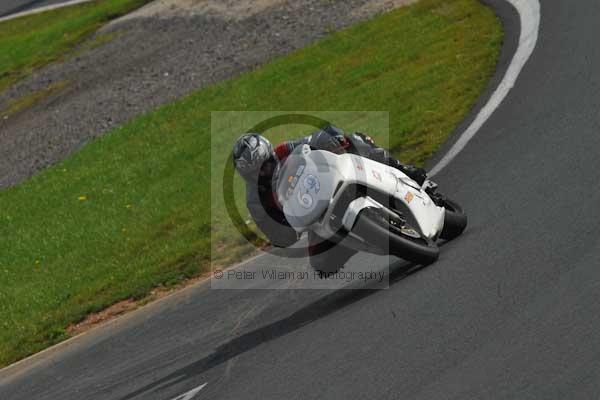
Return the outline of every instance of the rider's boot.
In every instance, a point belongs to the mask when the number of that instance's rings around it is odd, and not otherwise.
[[[422,188],[424,191],[430,195],[431,195],[435,194],[438,187],[438,184],[433,181],[429,179],[427,179],[422,186]]]
[[[389,156],[386,163],[392,167],[396,168],[405,174],[419,184],[419,186],[423,186],[427,179],[427,173],[425,169],[413,166],[414,165],[407,165],[403,164],[399,161]]]
[[[416,182],[421,186],[426,182],[427,177],[427,173],[425,169],[413,166],[414,165],[401,165],[399,168],[400,170]]]

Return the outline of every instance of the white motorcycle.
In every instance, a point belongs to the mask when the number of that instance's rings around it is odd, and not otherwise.
[[[467,224],[467,218],[460,206],[435,191],[436,185],[430,181],[426,181],[422,188],[413,180],[399,170],[355,154],[336,154],[321,150],[313,150],[307,145],[301,145],[294,150],[276,175],[277,194],[287,220],[297,232],[312,231],[320,237],[354,249],[382,255],[392,255],[421,264],[429,264],[439,257],[439,248],[436,243],[437,239],[451,240],[463,232]]]

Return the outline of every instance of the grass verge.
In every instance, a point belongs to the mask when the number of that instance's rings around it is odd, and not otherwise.
[[[13,83],[30,74],[33,70],[58,59],[84,38],[96,30],[103,24],[112,19],[125,14],[150,0],[99,0],[93,2],[58,9],[0,22],[0,91],[4,90]]]
[[[388,110],[390,114],[390,147],[400,150],[405,162],[423,163],[467,114],[494,71],[502,39],[501,25],[492,11],[475,0],[424,0],[331,35],[315,44],[238,77],[200,91],[139,118],[96,141],[58,165],[20,185],[0,193],[0,365],[7,364],[68,337],[65,327],[122,299],[141,298],[158,285],[170,285],[203,272],[209,265],[212,234],[214,251],[225,263],[242,257],[252,250],[223,225],[211,224],[211,212],[217,216],[223,214],[223,205],[210,199],[221,187],[210,182],[210,165],[225,159],[238,132],[224,130],[211,141],[218,157],[211,160],[210,110]],[[352,130],[354,121],[335,121],[339,126]],[[360,127],[378,127],[378,121],[361,121]]]

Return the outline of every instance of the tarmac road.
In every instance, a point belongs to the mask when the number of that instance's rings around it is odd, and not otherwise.
[[[30,10],[41,7],[63,3],[68,0],[2,0],[0,3],[0,18],[11,14]]]
[[[600,193],[596,185],[600,180],[600,50],[593,41],[600,33],[600,8],[595,0],[568,1],[543,1],[538,44],[511,92],[471,142],[436,178],[442,190],[463,204],[471,219],[467,233],[443,247],[439,262],[408,275],[406,263],[394,262],[389,290],[212,290],[203,283],[69,344],[0,374],[0,399],[148,399],[153,400],[302,398],[501,399],[596,399],[600,392]],[[502,0],[493,0],[507,32],[500,68],[492,84],[497,84],[515,48],[519,32],[518,15]],[[384,260],[360,255],[352,263],[384,264]],[[253,270],[270,261],[263,256],[243,268]]]

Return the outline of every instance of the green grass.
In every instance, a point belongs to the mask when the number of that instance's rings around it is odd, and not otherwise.
[[[33,70],[58,59],[82,40],[108,21],[124,14],[148,2],[150,0],[99,0],[93,2],[54,10],[22,17],[0,23],[0,91],[5,89],[14,82],[30,74]]]
[[[94,142],[56,166],[16,187],[0,193],[0,364],[7,364],[66,338],[65,327],[89,314],[125,298],[141,298],[157,285],[169,285],[202,272],[209,266],[212,233],[214,254],[222,263],[238,259],[252,251],[227,225],[222,202],[214,201],[221,188],[220,182],[211,182],[210,167],[223,163],[238,132],[239,118],[227,128],[213,134],[211,161],[210,112],[218,110],[380,110],[390,111],[390,144],[407,162],[422,163],[445,139],[472,107],[494,70],[502,39],[501,25],[492,11],[475,0],[426,0],[334,34],[317,43],[236,78],[198,92],[137,119]],[[385,124],[365,114],[346,113],[333,118],[333,122],[346,129],[365,128],[375,133],[385,131]],[[212,125],[226,127],[228,120],[219,117]],[[295,125],[289,134],[301,134],[301,128]],[[219,223],[211,224],[210,210]]]

